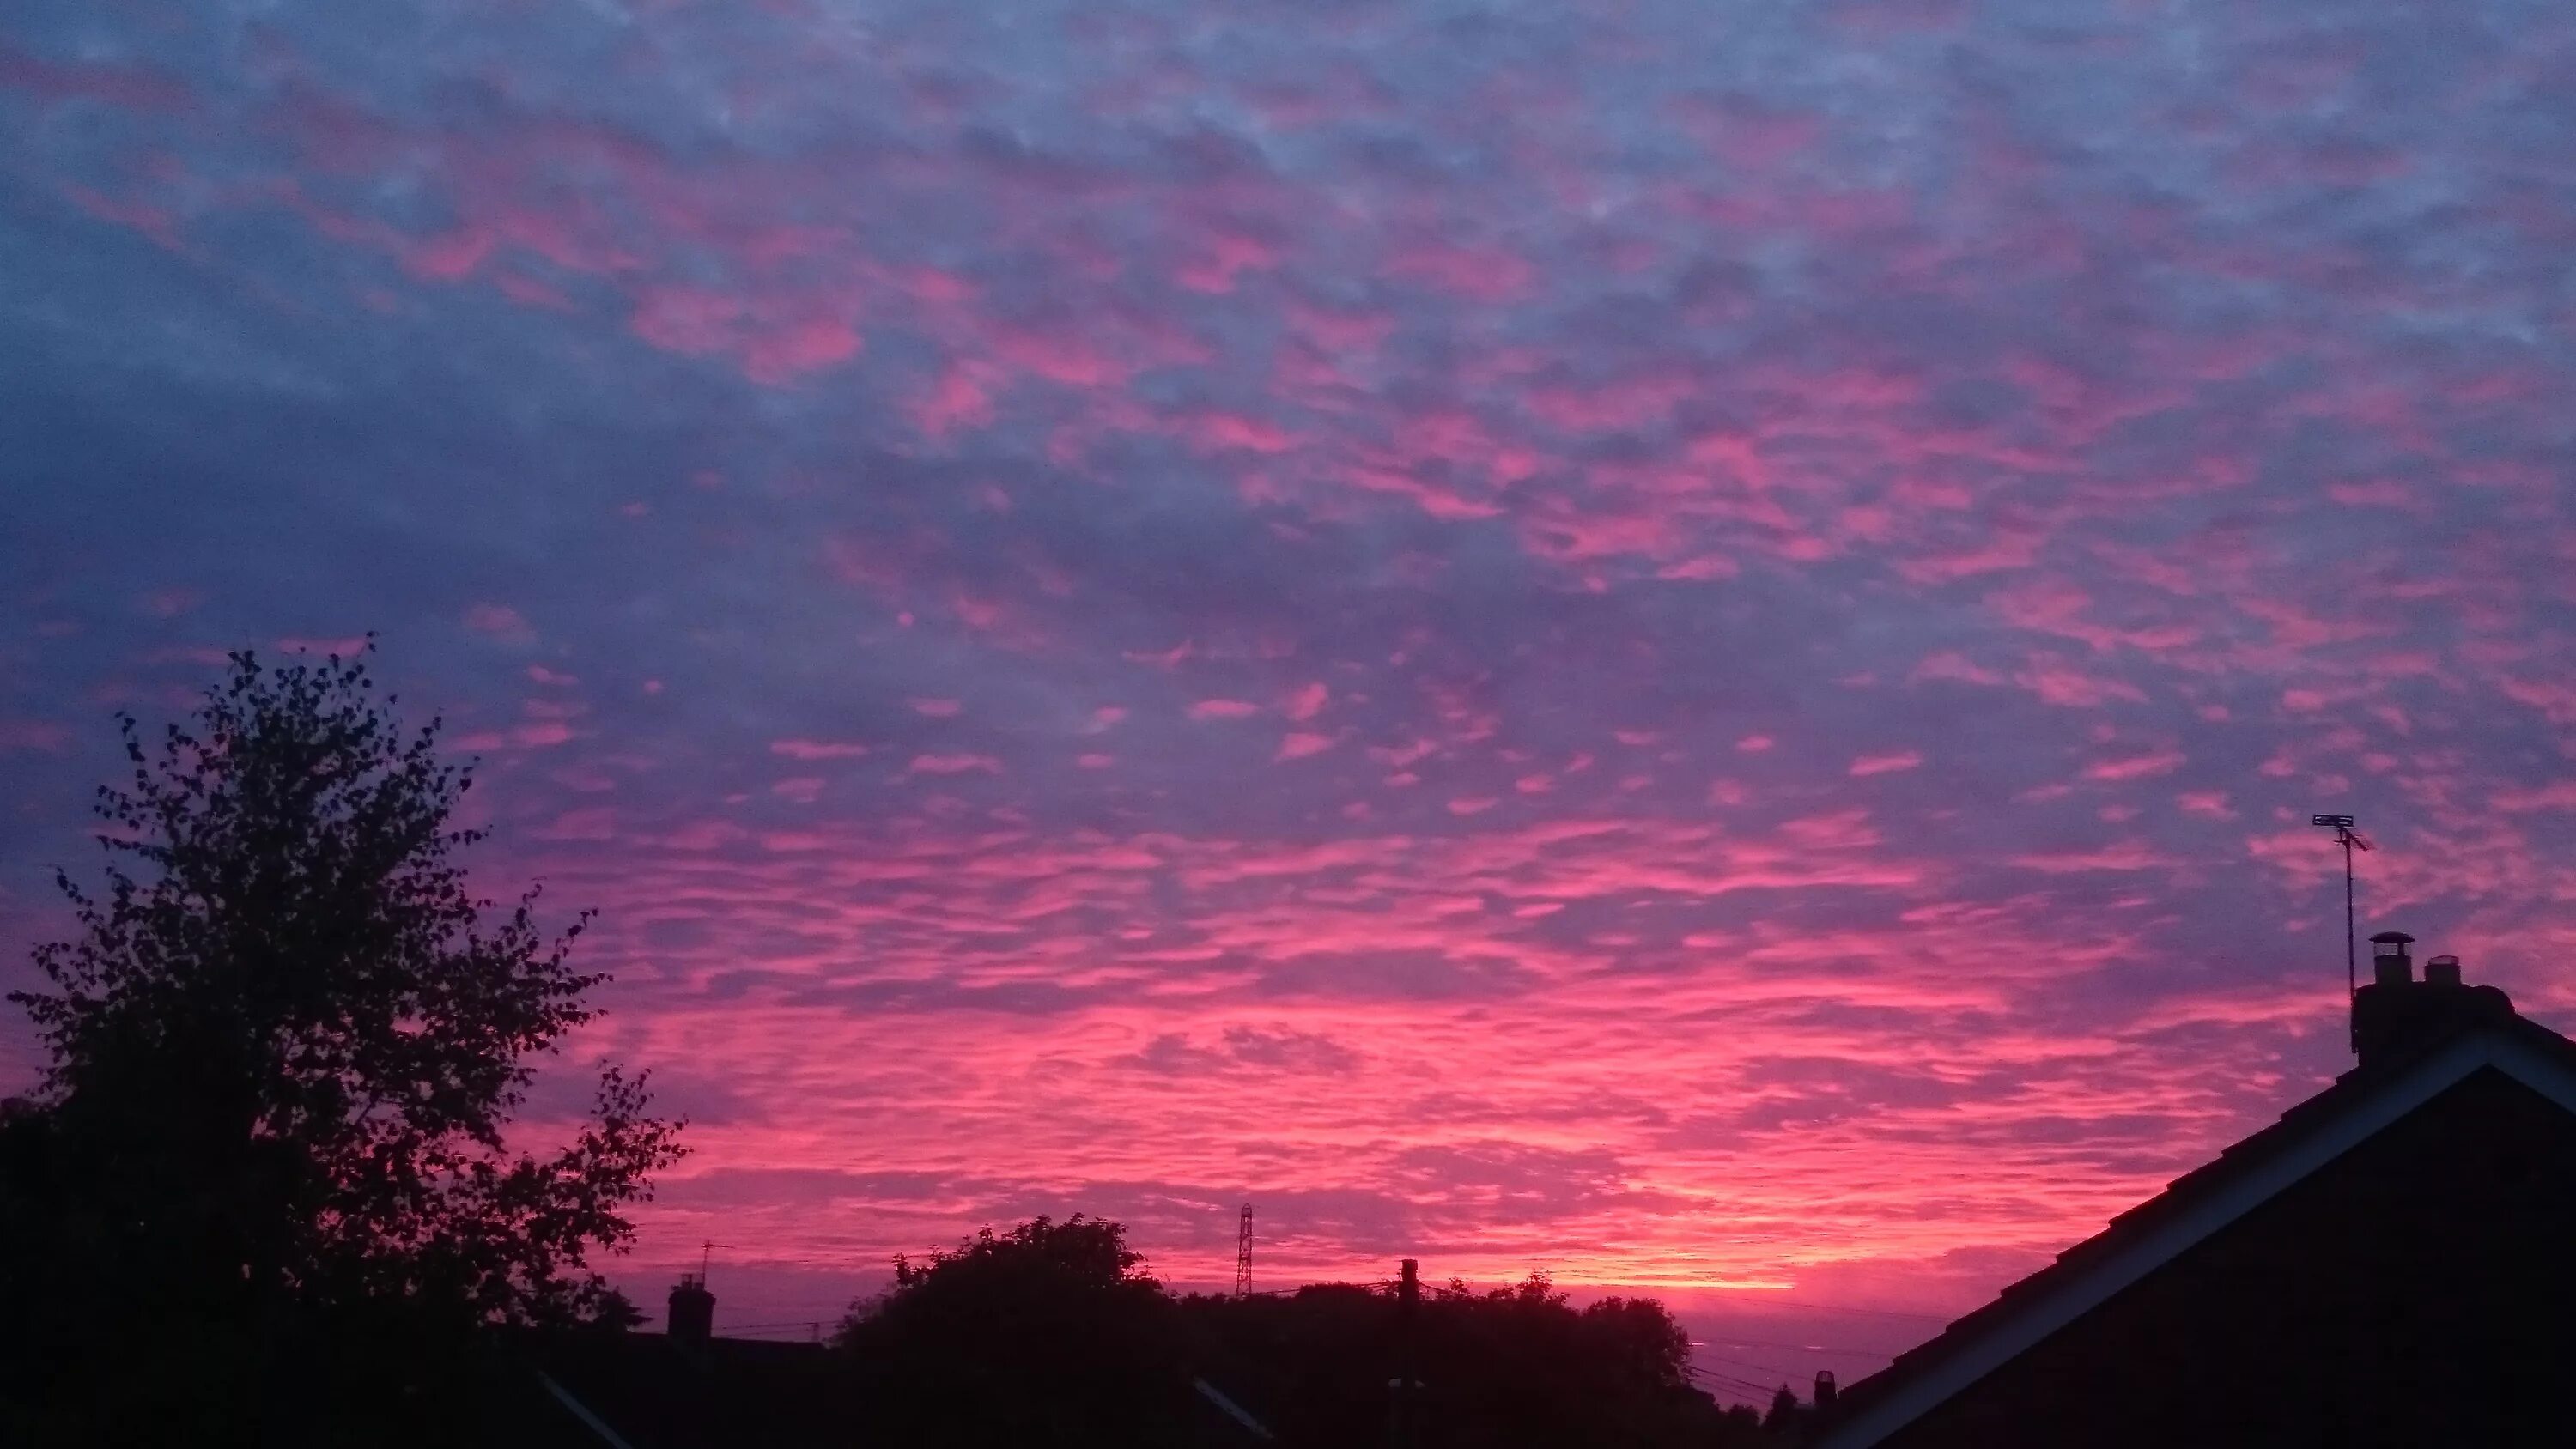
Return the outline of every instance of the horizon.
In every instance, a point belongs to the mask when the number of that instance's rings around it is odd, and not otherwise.
[[[1846,1387],[1932,1336],[1975,1302],[1946,1311],[1822,1303],[1749,1289],[1740,1301],[1646,1285],[1557,1283],[1579,1305],[1610,1296],[1646,1296],[1664,1303],[1690,1334],[1698,1385],[1720,1401],[1764,1408],[1782,1383],[1807,1398],[1818,1370],[1832,1371]],[[717,1336],[784,1341],[829,1340],[845,1315],[891,1285],[891,1271],[824,1276],[808,1269],[773,1275],[754,1263],[729,1271],[717,1263],[714,1330]],[[641,1332],[666,1331],[665,1295],[689,1267],[677,1263],[662,1277],[629,1259],[609,1273],[645,1314]],[[1390,1287],[1395,1277],[1391,1267],[1383,1276],[1349,1275],[1254,1290],[1255,1297],[1291,1294],[1311,1286]],[[1165,1288],[1176,1295],[1230,1296],[1232,1279],[1189,1282],[1166,1279]],[[750,1293],[737,1300],[726,1293],[746,1272],[754,1281]],[[1425,1286],[1444,1286],[1451,1277],[1432,1273],[1425,1264]],[[1505,1280],[1467,1280],[1474,1289],[1505,1286]],[[835,1281],[844,1286],[838,1297],[827,1289]]]
[[[574,962],[614,976],[523,1120],[540,1137],[578,1117],[573,1077],[602,1056],[645,1070],[689,1132],[615,1277],[648,1313],[712,1239],[721,1325],[795,1319],[891,1261],[1044,1212],[1117,1219],[1167,1281],[1230,1284],[1237,1207],[1252,1202],[1261,1282],[1321,1281],[1416,1257],[1429,1277],[1653,1293],[1748,1372],[1804,1343],[1875,1355],[1982,1301],[2348,1068],[2342,857],[2312,811],[2359,818],[2359,931],[2402,927],[2553,1029],[2576,1027],[2576,483],[2576,306],[2564,279],[2576,222],[2576,18],[2550,6],[2012,3],[1546,7],[1507,0],[1237,8],[1036,0],[988,15],[918,0],[369,10],[289,3],[156,14],[47,1],[0,20],[0,458],[0,990],[31,983],[28,948],[69,930],[50,871],[91,879],[90,794],[119,771],[111,711],[179,718],[233,650],[354,649],[478,771],[472,883],[499,900],[539,880],[550,925],[599,908]],[[0,1096],[35,1080],[37,1044],[18,1012],[0,1015]]]

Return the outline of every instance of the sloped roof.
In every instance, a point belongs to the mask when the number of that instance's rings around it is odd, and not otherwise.
[[[1954,1321],[1942,1333],[1844,1391],[1818,1449],[1867,1449],[2108,1299],[2478,1070],[2497,1069],[2576,1114],[2576,1043],[2517,1015],[2439,1036],[2399,1056],[2355,1068],[2269,1125],[2168,1186],[2165,1191],[2114,1218],[2104,1231],[2060,1253],[2054,1263],[2003,1289],[1995,1301]]]
[[[846,1376],[820,1345],[717,1338],[692,1349],[656,1333],[604,1333],[567,1336],[538,1346],[506,1384],[496,1386],[479,1443],[501,1449],[703,1449],[707,1446],[758,1445],[784,1449],[848,1444],[855,1407],[845,1391]]]

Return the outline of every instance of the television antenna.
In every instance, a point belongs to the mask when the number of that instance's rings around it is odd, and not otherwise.
[[[2312,826],[2334,829],[2343,853],[2347,924],[2347,973],[2348,1001],[2357,996],[2357,930],[2354,899],[2355,886],[2354,865],[2354,850],[2369,851],[2376,848],[2371,841],[2354,829],[2356,818],[2350,815],[2317,813],[2311,816]],[[2353,1049],[2358,1050],[2357,1029]]]

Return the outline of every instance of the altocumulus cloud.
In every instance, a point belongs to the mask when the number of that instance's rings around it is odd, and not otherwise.
[[[0,938],[15,947],[61,927],[41,867],[74,854],[111,707],[172,711],[225,647],[388,637],[388,668],[484,759],[488,867],[606,909],[594,959],[619,973],[591,1046],[672,1066],[700,1151],[653,1212],[639,1273],[713,1236],[749,1262],[870,1266],[988,1219],[1080,1207],[1128,1215],[1166,1273],[1223,1277],[1233,1202],[1262,1203],[1267,1273],[1373,1273],[1393,1251],[1437,1248],[1434,1272],[1967,1293],[2073,1237],[2341,1065],[2332,865],[2304,812],[2349,809],[2380,834],[2369,899],[2563,1024],[2576,804],[2562,781],[2576,715],[2566,239],[2576,230],[2576,21],[2562,6],[2000,0],[1980,6],[1451,3],[1372,7],[1113,5],[201,6],[158,17],[38,0],[0,21],[0,447],[10,459],[0,574]]]

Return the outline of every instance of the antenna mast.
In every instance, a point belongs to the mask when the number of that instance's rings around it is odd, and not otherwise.
[[[1251,1277],[1251,1260],[1253,1241],[1253,1205],[1247,1202],[1241,1208],[1239,1222],[1237,1267],[1234,1293],[1237,1298],[1248,1296]]]
[[[2355,817],[2346,814],[2312,814],[2312,826],[2333,828],[2343,852],[2347,924],[2347,976],[2348,1002],[2357,996],[2357,932],[2355,904],[2354,850],[2370,851],[2376,847],[2354,829]],[[2358,1051],[2357,1025],[2354,1029],[2353,1050]]]

